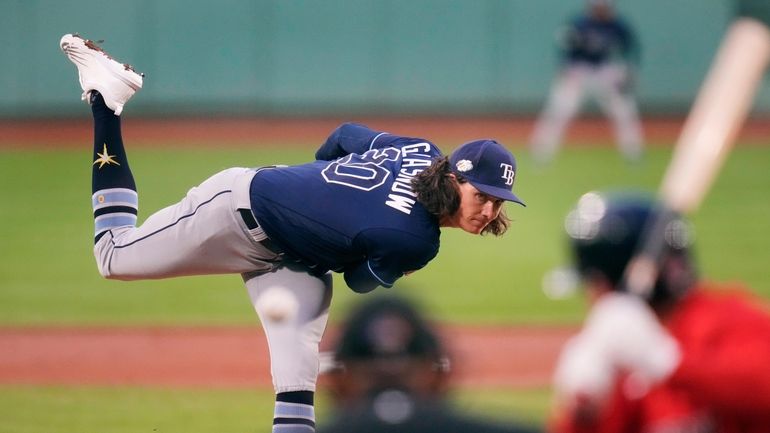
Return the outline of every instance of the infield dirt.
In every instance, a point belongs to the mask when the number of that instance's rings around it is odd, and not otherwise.
[[[267,387],[271,385],[267,342],[260,327],[181,327],[5,327],[0,329],[0,383],[48,385],[103,385],[192,386],[224,388]],[[447,325],[438,327],[451,354],[454,384],[461,386],[534,387],[547,386],[559,348],[575,330],[568,327],[491,327]],[[338,333],[332,327],[322,341],[322,350],[329,350]]]

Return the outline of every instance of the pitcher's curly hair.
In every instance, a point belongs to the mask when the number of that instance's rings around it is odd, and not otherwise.
[[[417,195],[417,200],[432,214],[440,220],[442,217],[454,215],[460,207],[460,195],[455,180],[459,183],[467,183],[466,179],[459,174],[452,172],[447,155],[434,160],[430,166],[415,176],[412,180],[412,189]],[[505,213],[505,209],[501,209],[500,214],[482,230],[481,234],[489,234],[500,236],[506,232],[510,224],[510,220]],[[454,180],[449,174],[454,174]]]

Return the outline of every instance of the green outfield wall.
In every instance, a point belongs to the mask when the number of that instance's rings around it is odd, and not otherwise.
[[[582,0],[127,0],[0,0],[0,60],[0,118],[82,116],[75,70],[59,51],[58,40],[63,33],[76,32],[93,39],[105,39],[104,48],[146,73],[145,88],[132,102],[133,112],[146,116],[232,114],[282,115],[421,114],[530,114],[540,109],[556,66],[555,33],[566,17],[582,8]],[[642,109],[649,114],[681,113],[688,109],[735,8],[729,0],[619,0],[618,7],[639,32],[642,48],[642,65],[637,80]],[[770,85],[766,80],[757,101],[757,112],[770,111]]]

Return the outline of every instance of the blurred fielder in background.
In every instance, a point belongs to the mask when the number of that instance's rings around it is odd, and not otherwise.
[[[626,266],[636,252],[649,222],[663,211],[661,204],[647,196],[628,193],[606,194],[591,192],[582,197],[565,222],[576,267],[584,283],[590,309],[582,330],[566,344],[559,358],[554,376],[555,405],[551,429],[554,433],[709,432],[736,432],[753,433],[770,432],[770,312],[740,286],[712,284],[699,280],[693,260],[691,243],[693,238],[689,223],[680,217],[670,219],[667,227],[658,276],[648,300],[625,292],[623,281]]]
[[[336,404],[333,420],[318,430],[324,433],[461,433],[533,433],[538,430],[530,426],[496,423],[474,418],[464,414],[447,401],[451,365],[445,349],[436,332],[425,320],[417,308],[404,299],[391,296],[380,296],[364,302],[353,311],[343,328],[335,350],[336,368],[330,372],[331,390]]]
[[[630,161],[636,161],[641,157],[643,149],[643,138],[634,91],[634,68],[638,67],[639,57],[639,47],[634,31],[615,11],[611,0],[588,0],[586,13],[573,19],[559,35],[560,51],[560,67],[552,85],[549,98],[536,124],[530,142],[530,148],[534,158],[541,163],[549,162],[557,152],[566,130],[583,105],[587,95],[594,97],[599,106],[612,121],[615,131],[617,143],[624,158]]]
[[[503,235],[510,223],[502,207],[508,201],[524,204],[512,191],[517,168],[514,156],[498,142],[487,139],[468,142],[445,157],[433,143],[420,138],[402,137],[348,122],[335,129],[315,154],[315,161],[295,166],[273,166],[254,169],[238,167],[220,171],[190,190],[182,200],[153,214],[137,227],[138,194],[122,140],[120,112],[143,83],[143,76],[112,58],[92,41],[68,33],[61,38],[60,47],[77,68],[84,99],[90,104],[94,120],[94,145],[92,169],[92,202],[95,225],[94,252],[99,272],[106,278],[122,280],[155,279],[190,275],[240,273],[267,335],[276,400],[273,429],[282,433],[306,433],[315,429],[314,396],[319,369],[318,346],[326,326],[332,294],[332,271],[342,273],[349,288],[363,294],[381,286],[390,287],[401,277],[424,267],[438,254],[441,228],[454,227],[472,234]]]

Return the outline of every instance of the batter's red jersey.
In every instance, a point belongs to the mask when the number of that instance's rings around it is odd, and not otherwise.
[[[637,387],[629,376],[623,376],[617,381],[610,402],[599,414],[557,414],[550,427],[552,432],[565,433],[589,432],[596,433],[706,433],[749,433],[770,432],[770,313],[767,308],[741,288],[701,284],[666,317],[664,324],[681,346],[683,358],[673,375],[645,393]]]

